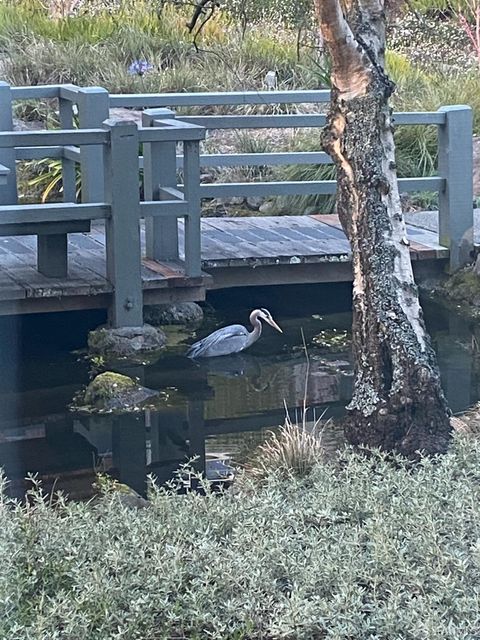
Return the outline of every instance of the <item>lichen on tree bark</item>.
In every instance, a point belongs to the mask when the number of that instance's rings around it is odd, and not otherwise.
[[[406,229],[401,209],[396,172],[392,119],[389,101],[394,86],[384,73],[385,27],[384,3],[376,0],[355,0],[342,8],[339,0],[315,0],[318,22],[332,59],[332,99],[323,138],[323,147],[331,156],[337,166],[337,212],[352,247],[353,285],[353,347],[355,363],[355,386],[346,421],[346,433],[351,442],[391,448],[412,456],[418,449],[430,453],[444,451],[448,443],[450,431],[449,413],[442,389],[435,355],[426,331],[411,266]]]

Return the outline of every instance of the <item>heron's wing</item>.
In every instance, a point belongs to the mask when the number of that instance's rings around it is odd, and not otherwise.
[[[203,339],[193,344],[190,348],[187,354],[188,357],[208,357],[220,355],[226,355],[239,352],[245,348],[249,334],[246,328],[241,325],[230,325],[214,332]]]

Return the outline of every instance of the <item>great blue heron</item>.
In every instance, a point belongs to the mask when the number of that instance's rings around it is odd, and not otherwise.
[[[261,320],[263,320],[282,333],[282,330],[273,319],[269,311],[264,308],[252,310],[249,319],[254,328],[250,333],[245,326],[239,325],[232,325],[219,329],[191,346],[186,355],[191,358],[204,357],[222,356],[240,352],[251,346],[261,336],[262,328]]]

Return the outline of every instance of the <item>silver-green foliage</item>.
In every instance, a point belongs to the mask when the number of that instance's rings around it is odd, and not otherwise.
[[[312,24],[313,12],[313,4],[312,0],[299,0],[295,1],[289,0],[223,0],[220,6],[232,14],[233,17],[250,22],[260,22],[265,20],[270,21],[274,20],[290,27],[304,27]]]
[[[476,64],[467,35],[455,19],[443,20],[427,15],[422,15],[415,12],[408,12],[400,16],[390,27],[387,41],[390,48],[400,53],[406,54],[408,58],[417,68],[432,72],[442,72],[447,75],[457,71],[461,73],[473,68]]]
[[[306,480],[281,480],[273,474],[261,487],[245,484],[234,494],[181,497],[154,490],[149,508],[131,510],[113,493],[94,505],[61,502],[51,507],[45,499],[31,497],[30,506],[18,506],[3,498],[0,504],[0,638],[15,640],[156,640],[170,638],[219,639],[302,639],[475,640],[480,628],[480,443],[465,439],[457,441],[449,454],[437,459],[423,460],[416,468],[377,453],[365,458],[346,451],[337,465],[318,464]]]

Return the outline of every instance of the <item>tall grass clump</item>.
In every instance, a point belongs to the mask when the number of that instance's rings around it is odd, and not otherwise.
[[[465,72],[463,73],[452,73],[447,76],[440,74],[430,74],[428,80],[416,91],[403,91],[399,86],[394,99],[394,105],[397,110],[403,110],[434,111],[445,105],[464,104],[472,106],[474,121],[474,133],[480,133],[480,74],[476,72]]]
[[[302,424],[293,423],[288,413],[284,425],[277,431],[270,432],[264,443],[259,445],[247,468],[249,475],[257,479],[264,479],[275,472],[284,478],[295,477],[306,477],[321,460],[324,456],[321,436],[324,426],[319,419],[309,426],[304,419]]]
[[[149,507],[137,510],[127,507],[116,493],[108,493],[96,503],[76,504],[60,499],[50,501],[36,489],[23,505],[8,500],[3,485],[0,503],[0,637],[10,640],[156,640],[170,638],[226,640],[310,640],[314,639],[343,640],[378,638],[393,640],[475,640],[480,624],[478,597],[480,585],[480,442],[457,437],[451,451],[442,457],[421,460],[416,466],[374,451],[367,458],[346,449],[335,465],[316,464],[306,479],[269,477],[261,484],[245,483],[234,493],[180,496],[156,489],[151,490]]]
[[[297,215],[303,211],[310,208],[314,208],[322,213],[332,213],[335,205],[335,195],[313,195],[300,195],[280,196],[274,199],[275,205],[278,210],[283,213],[289,213]],[[334,164],[308,164],[306,165],[289,165],[282,169],[279,174],[283,180],[294,181],[309,181],[316,182],[326,180],[336,180],[336,170]],[[320,151],[320,143],[316,149]]]

